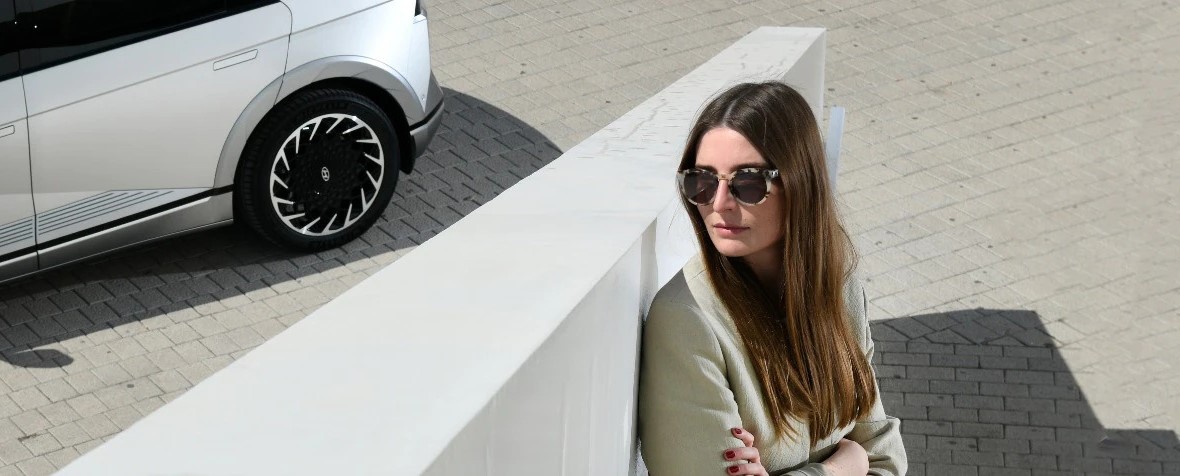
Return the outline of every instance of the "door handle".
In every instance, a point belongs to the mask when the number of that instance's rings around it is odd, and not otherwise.
[[[15,134],[15,125],[10,125],[0,129],[0,138],[7,137],[7,136]]]
[[[255,59],[258,54],[258,50],[256,49],[242,53],[217,61],[213,63],[213,68],[215,71],[249,61]]]

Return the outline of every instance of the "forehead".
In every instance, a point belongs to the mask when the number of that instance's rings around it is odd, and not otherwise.
[[[736,131],[725,127],[710,129],[703,135],[697,150],[695,167],[724,173],[744,168],[758,167],[763,168],[768,167],[769,163],[765,160],[757,150],[743,135]]]

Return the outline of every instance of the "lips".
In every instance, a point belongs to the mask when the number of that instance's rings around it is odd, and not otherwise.
[[[736,237],[750,228],[738,226],[720,224],[716,224],[714,227],[718,236],[726,238],[732,238]]]

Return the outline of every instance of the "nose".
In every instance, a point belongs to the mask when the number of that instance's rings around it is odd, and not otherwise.
[[[729,210],[734,209],[737,205],[736,200],[730,192],[729,182],[728,179],[723,178],[719,178],[717,190],[712,205],[715,210]]]

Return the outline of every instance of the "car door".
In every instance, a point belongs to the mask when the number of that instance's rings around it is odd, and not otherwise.
[[[235,122],[247,105],[284,72],[291,21],[289,8],[276,0],[16,0],[18,22],[30,38],[20,52],[27,103],[33,198],[36,210],[38,243],[43,268],[82,257],[59,251],[62,247],[105,234],[108,230],[185,205],[198,195],[210,193],[221,150]],[[123,243],[102,244],[111,248]]]
[[[24,94],[17,51],[19,40],[16,36],[14,6],[12,0],[0,0],[0,280],[34,271],[37,267],[34,235],[33,206],[29,173],[28,134]]]

